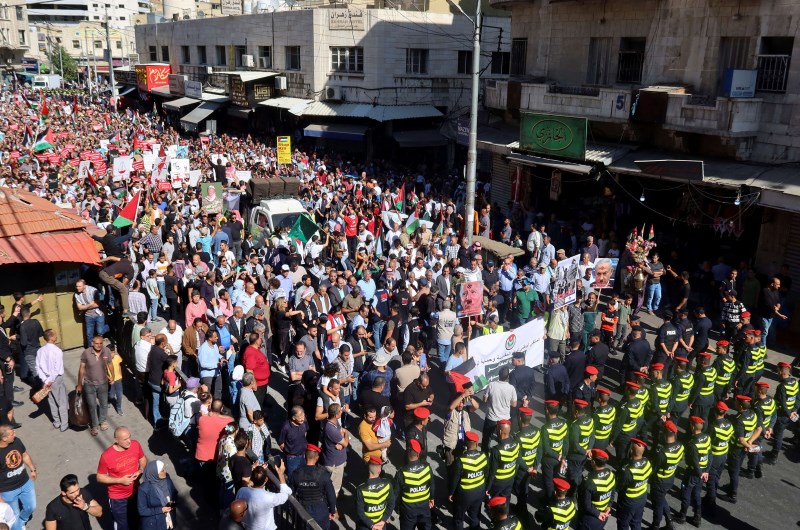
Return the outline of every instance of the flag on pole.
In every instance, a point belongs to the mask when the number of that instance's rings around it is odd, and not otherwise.
[[[653,227],[652,223],[649,231],[648,240],[652,241],[654,238],[654,225]]]
[[[405,230],[408,235],[412,234],[418,229],[420,225],[420,221],[415,210],[409,216],[406,223]]]
[[[376,239],[375,256],[378,257],[382,257],[383,255],[382,240],[382,236],[381,238],[380,235]]]
[[[48,126],[44,131],[38,134],[37,135],[33,145],[33,150],[36,152],[54,148],[53,144],[54,138]]]
[[[31,149],[33,145],[34,139],[34,135],[32,130],[29,125],[26,125],[25,132],[23,140],[23,144],[27,149]]]
[[[133,225],[136,221],[138,214],[138,208],[141,196],[141,191],[138,191],[131,201],[123,208],[113,222],[113,226],[120,228]]]
[[[306,244],[316,232],[320,229],[308,216],[301,214],[294,223],[289,233],[290,239]]]
[[[401,186],[397,195],[395,199],[394,205],[397,210],[402,211],[404,210],[405,195],[404,186]]]

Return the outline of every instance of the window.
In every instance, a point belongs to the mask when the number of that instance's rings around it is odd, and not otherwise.
[[[243,61],[243,57],[246,53],[246,46],[235,46],[235,66],[240,67],[245,66]]]
[[[125,5],[123,4],[118,4],[118,8],[123,9],[125,8]]]
[[[364,61],[363,48],[359,47],[331,47],[331,70],[337,72],[348,72],[363,73],[364,69]]]
[[[93,19],[96,20],[100,20],[100,16],[94,16]]]
[[[639,84],[642,80],[643,65],[646,45],[646,38],[627,38],[623,37],[620,41],[620,46],[618,58],[618,65],[617,82],[622,83],[630,83]]]
[[[794,37],[762,37],[759,52],[757,56],[757,70],[758,70],[756,87],[757,91],[782,93],[786,93],[792,51],[794,44]]]
[[[58,44],[61,44],[62,42],[62,38],[60,37],[56,37],[55,39]]]
[[[121,21],[125,21],[126,19],[126,17],[124,16],[120,16],[119,19]]]
[[[269,46],[259,46],[258,65],[259,68],[270,69],[272,68],[272,48]]]
[[[158,60],[157,51],[157,47],[153,45],[152,45],[150,46],[149,47],[149,57],[150,61],[156,61]]]
[[[592,37],[590,40],[586,83],[590,85],[609,85],[609,72],[611,56],[611,50],[612,42],[611,38],[604,38]]]
[[[491,73],[495,75],[508,75],[510,71],[511,52],[492,52],[491,59]]]
[[[169,62],[170,58],[169,50],[169,46],[162,46],[161,49],[161,60],[164,62]]]
[[[20,45],[24,46],[27,44],[26,41],[26,34],[25,30],[18,30],[18,34],[19,40]]]
[[[285,49],[285,70],[301,70],[301,65],[300,46],[286,46]]]
[[[428,70],[428,49],[422,49],[410,48],[406,50],[406,73],[413,74],[427,74]]]
[[[749,68],[751,64],[752,46],[752,40],[747,37],[721,37],[720,41],[717,74],[717,79],[716,90],[718,94],[722,93],[724,86],[724,80],[726,69],[745,69]]]
[[[93,42],[93,45],[95,49],[102,49],[103,45],[102,46],[102,41],[98,40],[97,40]]]
[[[15,9],[16,15],[16,19],[19,21],[24,21],[24,12],[23,7],[19,6],[18,5]]]
[[[227,57],[226,53],[225,46],[216,46],[216,61],[217,65],[223,65],[221,66],[227,65]]]
[[[191,63],[190,53],[189,46],[183,45],[185,46],[181,46],[181,55],[182,63],[186,64]]]
[[[472,74],[472,61],[473,55],[472,51],[458,51],[457,64],[457,74]]]
[[[198,60],[199,64],[207,64],[207,57],[206,46],[197,46],[197,50]]]
[[[79,40],[72,40],[72,45],[73,49],[80,49],[81,45]]]
[[[115,48],[119,50],[122,50],[122,41],[115,41]]]
[[[510,75],[525,75],[527,70],[526,66],[527,60],[527,38],[512,39],[511,62]]]

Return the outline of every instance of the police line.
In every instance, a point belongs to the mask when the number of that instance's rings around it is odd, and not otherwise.
[[[539,317],[513,330],[507,331],[501,333],[484,335],[469,341],[468,348],[468,360],[451,371],[465,376],[471,381],[476,392],[486,387],[490,382],[498,379],[498,371],[504,366],[510,365],[512,357],[516,352],[525,352],[525,364],[531,367],[536,367],[544,363],[544,342],[546,330],[544,318]]]

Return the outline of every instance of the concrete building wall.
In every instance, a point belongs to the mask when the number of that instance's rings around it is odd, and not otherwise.
[[[19,64],[25,55],[37,46],[36,35],[30,32],[28,26],[27,9],[24,1],[12,0],[0,2],[0,68],[5,67],[10,59],[12,65]]]

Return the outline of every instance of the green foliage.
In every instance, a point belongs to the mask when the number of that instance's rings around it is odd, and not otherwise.
[[[69,81],[73,81],[77,79],[78,68],[75,59],[59,44],[53,43],[50,48],[48,59],[50,63],[52,72],[61,75],[64,80]],[[61,69],[63,64],[63,73]]]

